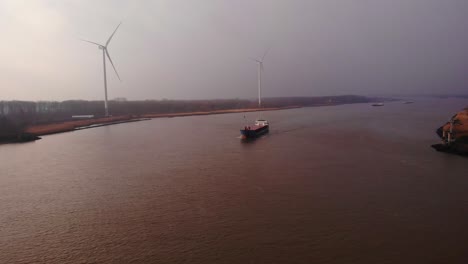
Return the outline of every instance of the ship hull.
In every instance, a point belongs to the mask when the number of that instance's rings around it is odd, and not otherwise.
[[[269,126],[267,125],[263,126],[257,127],[253,129],[242,129],[240,130],[241,134],[241,137],[244,139],[249,139],[256,138],[260,136],[269,132]]]

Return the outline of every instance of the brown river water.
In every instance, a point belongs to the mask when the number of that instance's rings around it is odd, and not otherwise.
[[[372,107],[368,104],[360,104],[296,109],[258,113],[247,113],[156,119],[47,136],[33,143],[0,145],[0,263],[270,263],[468,263],[468,158],[436,152],[428,146],[439,141],[435,129],[468,104],[468,100],[454,99],[424,99],[405,105],[400,102],[386,103],[385,107]],[[248,143],[242,143],[238,137],[240,127],[244,126],[244,114],[249,121],[261,116],[271,122],[270,134]]]

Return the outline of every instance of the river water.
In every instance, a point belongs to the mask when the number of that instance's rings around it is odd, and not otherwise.
[[[412,104],[388,103],[383,107],[372,107],[368,104],[361,104],[295,109],[279,111],[156,119],[47,136],[35,143],[0,145],[0,263],[468,263],[468,158],[435,152],[428,146],[439,141],[434,130],[468,104],[468,100],[452,99],[424,99]],[[260,117],[270,120],[271,130],[269,134],[252,142],[242,144],[238,137],[240,127],[244,126],[244,114],[247,121]]]

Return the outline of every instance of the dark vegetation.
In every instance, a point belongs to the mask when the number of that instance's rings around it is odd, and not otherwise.
[[[103,101],[70,100],[61,102],[43,101],[39,102],[17,101],[0,101],[0,140],[6,140],[12,137],[17,137],[27,127],[31,125],[46,124],[71,120],[73,115],[93,115],[96,117],[102,117],[104,113]],[[228,100],[155,100],[133,101],[109,101],[109,109],[113,116],[126,115],[138,116],[145,114],[154,114],[177,113],[224,110],[230,109],[257,108],[257,100],[226,99]],[[263,107],[286,107],[297,106],[301,107],[355,103],[365,103],[378,100],[361,96],[349,95],[343,96],[311,97],[297,97],[263,98]]]
[[[23,132],[24,128],[26,127],[27,123],[20,120],[14,121],[11,119],[4,116],[0,116],[0,143],[5,142],[21,142],[32,141],[40,138],[36,136],[28,133]]]

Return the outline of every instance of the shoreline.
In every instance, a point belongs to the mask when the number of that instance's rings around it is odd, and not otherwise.
[[[34,141],[33,137],[52,134],[68,132],[95,127],[129,122],[142,121],[142,119],[165,118],[250,112],[284,110],[305,107],[315,107],[362,103],[369,103],[377,101],[391,101],[396,100],[391,98],[380,98],[355,95],[340,95],[336,96],[294,97],[274,97],[266,99],[268,105],[276,107],[256,108],[256,101],[236,99],[188,100],[169,100],[111,101],[113,111],[119,115],[107,117],[102,117],[102,101],[71,100],[59,102],[49,101],[39,102],[17,101],[0,101],[0,125],[4,128],[0,133],[0,144],[6,143]],[[82,114],[87,113],[89,119],[85,118],[71,118],[76,114]]]
[[[28,127],[23,131],[26,133],[33,134],[31,135],[41,136],[59,133],[69,132],[77,130],[81,130],[86,128],[90,128],[98,126],[109,125],[121,123],[132,122],[132,120],[138,119],[131,116],[117,116],[113,117],[108,117],[80,120],[66,121],[62,122],[39,125],[33,125]]]
[[[187,112],[177,113],[155,114],[146,114],[140,115],[141,117],[148,118],[163,118],[191,116],[210,115],[225,114],[234,113],[253,112],[270,111],[285,110],[290,109],[303,108],[300,106],[290,106],[289,107],[285,107],[263,108],[255,108],[233,109],[220,110],[208,111]]]
[[[96,118],[90,119],[69,121],[40,125],[33,125],[26,128],[23,132],[37,136],[41,136],[74,131],[111,125],[134,122],[149,120],[156,118],[167,118],[191,116],[211,115],[248,112],[272,111],[302,108],[298,106],[292,106],[290,107],[262,108],[233,109],[209,111],[175,113],[155,114],[144,114],[136,116],[131,115]],[[10,143],[9,141],[4,143]]]
[[[354,103],[321,103],[316,105],[304,106],[292,106],[280,107],[258,108],[251,108],[229,109],[209,111],[184,112],[178,113],[149,114],[131,115],[125,115],[87,119],[74,120],[29,126],[17,135],[12,135],[4,140],[0,140],[0,144],[17,143],[34,141],[38,139],[42,136],[61,133],[70,132],[98,127],[134,122],[150,120],[156,118],[168,118],[192,116],[214,115],[223,114],[238,113],[285,110],[307,107],[311,107],[334,106],[346,104],[356,104]],[[28,137],[24,137],[21,135],[28,135]]]

